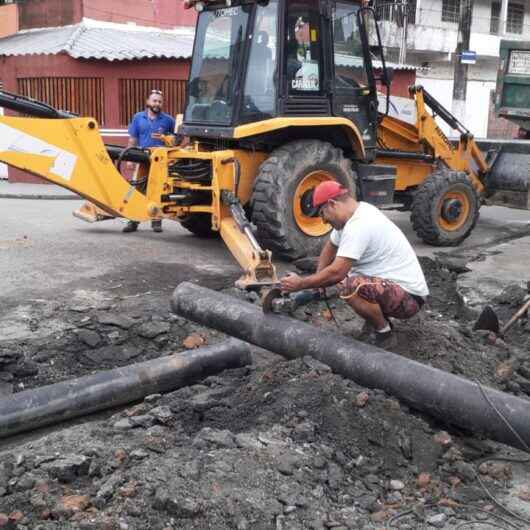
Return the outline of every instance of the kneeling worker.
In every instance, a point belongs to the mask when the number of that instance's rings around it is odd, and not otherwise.
[[[376,345],[387,346],[393,331],[388,317],[408,320],[420,310],[429,291],[421,267],[413,249],[400,229],[373,205],[357,201],[350,191],[333,181],[327,181],[318,185],[314,191],[313,202],[323,220],[331,225],[334,229],[321,252],[316,273],[305,278],[295,274],[289,274],[281,280],[282,291],[291,292],[313,288],[322,288],[339,284],[339,294],[366,323],[363,332],[365,336],[375,330]]]

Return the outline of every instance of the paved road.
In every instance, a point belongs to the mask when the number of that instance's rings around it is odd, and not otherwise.
[[[53,289],[64,290],[80,283],[96,289],[108,288],[129,281],[130,289],[139,291],[173,286],[198,271],[205,274],[220,274],[232,278],[238,277],[239,269],[221,241],[201,240],[190,235],[175,222],[165,222],[163,234],[154,234],[146,223],[136,234],[121,234],[122,221],[114,220],[92,225],[73,218],[70,212],[79,205],[77,201],[26,200],[20,199],[0,199],[0,292],[2,297],[30,298]],[[483,208],[481,219],[473,234],[465,243],[466,247],[485,243],[502,237],[514,229],[530,228],[530,213],[498,207]],[[390,212],[390,216],[405,231],[419,255],[431,255],[438,250],[427,246],[417,239],[411,229],[407,213]],[[287,264],[280,264],[280,269],[286,270]]]

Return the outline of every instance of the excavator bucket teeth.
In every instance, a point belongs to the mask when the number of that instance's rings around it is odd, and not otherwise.
[[[137,221],[145,221],[149,219],[149,204],[146,196],[136,190],[116,169],[100,136],[96,122],[90,118],[55,119],[27,118],[0,116],[0,161],[9,165],[30,173],[77,193],[95,205],[104,209],[107,215],[123,217]]]

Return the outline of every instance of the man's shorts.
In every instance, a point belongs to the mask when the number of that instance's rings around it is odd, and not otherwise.
[[[417,314],[423,305],[423,300],[421,297],[413,296],[397,284],[391,281],[375,277],[370,277],[359,275],[348,277],[339,284],[339,291],[340,297],[346,301],[353,296],[358,296],[370,303],[378,304],[386,317],[391,317],[399,319],[408,319]]]

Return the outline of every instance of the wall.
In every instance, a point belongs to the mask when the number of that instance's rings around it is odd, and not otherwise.
[[[416,19],[418,24],[409,26],[407,41],[408,50],[415,50],[430,53],[443,53],[448,54],[454,52],[456,47],[458,26],[457,22],[445,22],[441,20],[442,10],[442,0],[418,0],[419,7]],[[491,6],[491,0],[476,0],[474,6],[472,31],[470,48],[479,55],[498,57],[499,53],[500,36],[490,34]],[[396,24],[386,21],[381,23],[382,36],[384,45],[388,47],[399,47],[401,39],[401,30]],[[517,39],[528,39],[530,35],[530,0],[518,0],[525,3],[525,17],[523,34],[507,34],[502,38]]]
[[[442,11],[442,0],[420,0],[419,5],[419,15],[417,19],[421,25],[433,28],[440,28],[457,31],[457,23],[451,22],[443,22],[441,17]],[[472,32],[483,33],[490,34],[491,5],[492,0],[475,0],[474,5],[473,13]],[[519,3],[525,3],[525,19],[524,24],[530,26],[530,0],[517,0]]]
[[[196,14],[194,9],[184,10],[182,3],[175,0],[38,0],[27,0],[9,7],[15,10],[18,6],[20,29],[28,29],[42,27],[55,27],[78,23],[84,17],[99,20],[123,23],[131,22],[139,25],[171,28],[180,25],[195,26]],[[2,27],[0,19],[0,32]]]
[[[117,102],[119,91],[119,80],[124,78],[141,79],[188,79],[189,65],[188,61],[178,60],[114,61],[116,62],[89,60],[76,60],[66,55],[42,55],[40,56],[0,57],[0,79],[3,83],[5,90],[15,92],[17,88],[17,78],[32,77],[47,77],[52,71],[54,76],[61,77],[103,77],[105,81],[105,129],[121,129],[119,122],[119,106]],[[9,180],[15,182],[42,182],[42,180],[9,167]],[[127,141],[121,130],[116,137],[103,139],[111,143],[117,143],[122,144]]]
[[[16,4],[9,4],[7,5],[0,6],[0,38],[10,35],[18,31],[18,10]]]
[[[0,180],[5,179],[7,179],[8,175],[8,169],[6,165],[0,163]],[[0,116],[4,115],[3,114],[3,110],[4,109],[0,108]]]
[[[129,0],[83,0],[83,16],[87,18],[116,22],[132,22],[138,25],[151,26],[155,26],[165,28],[170,28],[178,25],[195,26],[196,14],[194,9],[186,10],[183,8],[182,3],[175,0],[136,0],[132,2]]]
[[[395,70],[394,77],[392,81],[391,90],[391,94],[396,96],[405,97],[410,97],[408,88],[416,83],[416,70]]]
[[[396,96],[408,98],[410,97],[408,88],[416,83],[416,70],[402,70],[396,69],[394,71],[394,75],[391,86],[391,95]],[[386,94],[386,88],[382,86],[378,83],[377,88],[380,93]],[[378,74],[381,72],[377,71],[375,72]]]
[[[46,27],[55,27],[73,24],[77,22],[81,19],[81,0],[26,0],[28,1],[18,3],[19,15],[19,29],[26,29]]]
[[[477,138],[484,138],[488,136],[488,123],[490,110],[491,90],[495,90],[495,82],[487,81],[469,81],[468,84],[466,105],[467,111],[466,117],[463,123]],[[426,77],[420,77],[417,81],[446,108],[451,112],[452,102],[453,81],[450,79],[442,79]],[[441,128],[448,136],[455,136],[455,132],[441,120],[437,120]]]

